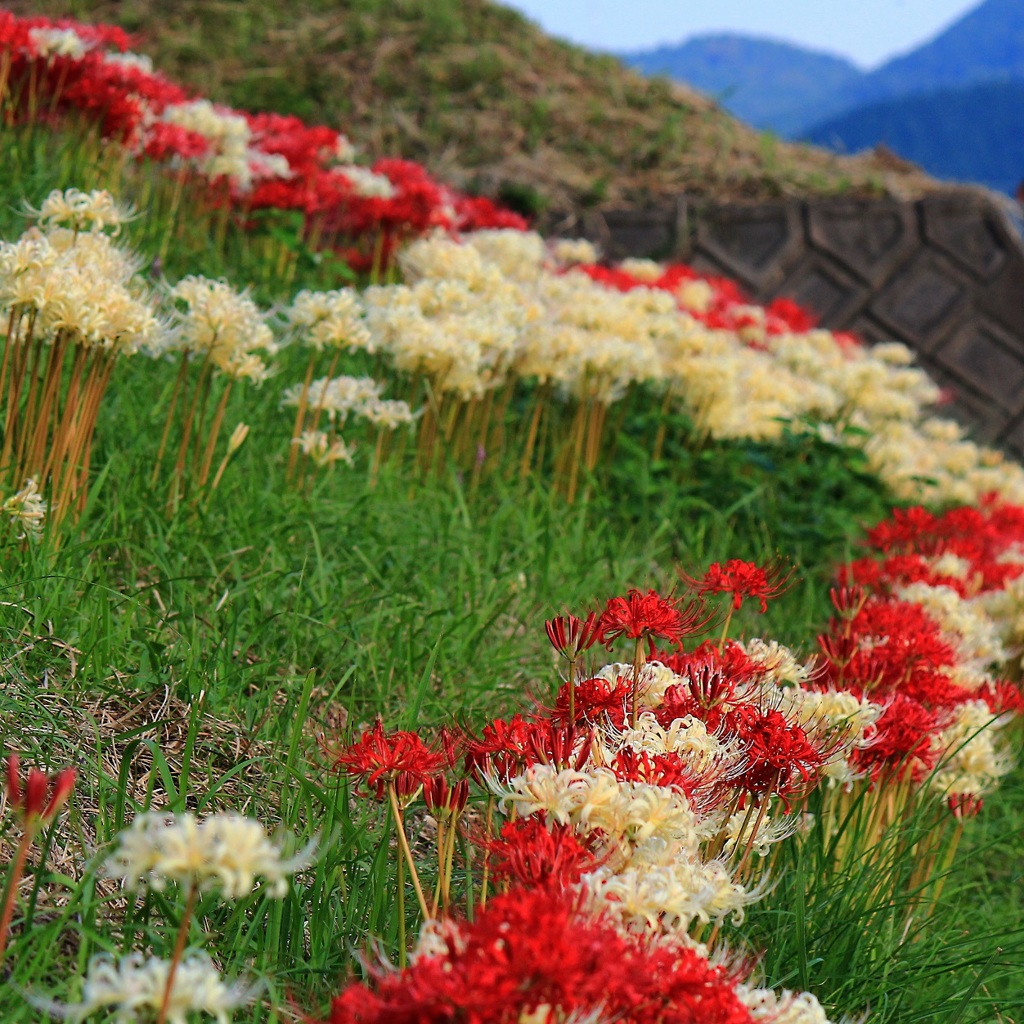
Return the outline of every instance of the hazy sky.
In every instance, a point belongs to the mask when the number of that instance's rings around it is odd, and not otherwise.
[[[676,43],[697,34],[724,31],[766,36],[841,55],[863,67],[870,68],[929,39],[971,9],[980,5],[981,0],[500,0],[524,13],[549,33],[591,48],[606,50],[645,49],[661,43]]]

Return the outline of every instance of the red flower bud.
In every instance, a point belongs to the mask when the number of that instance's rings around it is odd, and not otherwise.
[[[31,769],[23,783],[20,768],[20,758],[15,752],[8,756],[6,787],[8,803],[24,824],[45,823],[50,822],[69,797],[76,781],[76,769],[66,768],[52,777],[37,769]]]

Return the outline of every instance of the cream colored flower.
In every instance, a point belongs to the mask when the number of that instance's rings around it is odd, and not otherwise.
[[[557,263],[567,266],[575,264],[592,264],[597,262],[599,258],[599,253],[596,247],[590,241],[583,239],[557,239],[552,244],[552,255]]]
[[[755,1021],[771,1024],[830,1024],[826,1014],[815,996],[809,993],[795,993],[787,990],[777,993],[769,989],[755,988],[745,984],[738,984],[735,989],[737,997],[747,1007]]]
[[[84,984],[81,1002],[64,1006],[45,1004],[44,1009],[72,1020],[81,1020],[101,1010],[113,1011],[118,1022],[150,1019],[162,1008],[171,962],[134,953],[117,961],[108,954],[100,954],[90,960]],[[211,1015],[219,1024],[227,1024],[234,1010],[252,1001],[259,989],[257,985],[225,984],[206,952],[193,951],[185,955],[175,971],[166,1013],[167,1024],[186,1024],[191,1012]]]
[[[121,226],[135,217],[133,210],[116,202],[111,193],[105,190],[93,190],[88,193],[74,187],[64,190],[52,190],[37,211],[26,203],[26,212],[35,217],[46,229],[58,226],[69,227],[73,232],[86,231],[101,231],[111,227],[116,236]]]
[[[338,462],[343,462],[350,466],[354,464],[352,450],[341,437],[331,436],[321,430],[305,430],[291,442],[317,466],[323,468]]]
[[[335,172],[346,179],[351,185],[357,195],[368,198],[391,199],[396,194],[396,190],[392,182],[385,176],[374,172],[366,168],[355,165],[346,165],[335,168]]]
[[[340,289],[327,292],[304,290],[298,293],[284,316],[299,336],[301,341],[319,351],[325,348],[363,349],[372,353],[374,349],[373,339],[364,321],[364,308],[358,292],[353,289]]]
[[[0,242],[0,307],[20,312],[33,311],[33,336],[49,340],[60,331],[77,344],[127,352],[157,343],[163,327],[146,288],[135,276],[139,261],[115,245],[107,235],[94,231],[77,233],[70,229],[55,227],[45,233],[32,227],[14,243]]]
[[[41,535],[47,509],[47,502],[42,497],[34,479],[29,479],[20,491],[6,499],[0,509],[5,514],[18,525],[22,532],[18,534],[18,539],[30,538],[36,541]]]
[[[201,821],[191,814],[168,814],[148,812],[137,816],[129,828],[120,833],[117,846],[105,866],[107,872],[131,889],[142,884],[160,890],[169,880],[184,886],[196,885],[202,890],[218,888],[226,899],[238,899],[253,891],[258,875],[268,883],[270,895],[283,897],[288,889],[287,877],[310,863],[313,850],[312,845],[289,859],[283,859],[280,849],[271,842],[259,821],[231,812],[214,814]]]
[[[246,292],[239,292],[226,283],[197,276],[184,277],[168,293],[174,306],[171,330],[160,347],[161,352],[181,351],[199,354],[228,376],[260,381],[267,375],[266,365],[256,352],[274,353],[276,344],[264,315]]]
[[[91,47],[72,29],[46,28],[40,27],[31,29],[28,34],[35,56],[42,59],[51,56],[62,56],[77,60],[82,59]]]

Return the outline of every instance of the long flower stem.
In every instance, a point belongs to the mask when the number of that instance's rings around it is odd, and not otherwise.
[[[481,888],[481,896],[479,902],[481,909],[486,906],[488,892],[490,859],[485,856],[484,860],[482,881]],[[492,793],[488,798],[487,808],[485,822],[485,835],[488,841],[492,838],[493,813],[494,809],[494,797]]]
[[[186,349],[182,356],[163,430],[150,481],[151,486],[155,486],[159,476],[159,470],[165,453],[174,415],[186,378],[190,353]]]
[[[224,388],[209,430],[206,448],[199,474],[198,485],[199,489],[204,488],[208,479],[217,440],[225,413],[233,382],[229,380]]]
[[[725,644],[727,639],[730,625],[734,610],[734,606],[730,604],[719,640],[719,652],[724,651]]]
[[[286,481],[290,483],[294,476],[298,454],[298,439],[301,433],[307,406],[309,389],[311,385],[315,362],[315,351],[309,359],[297,408],[292,434],[286,473]]]
[[[3,962],[9,937],[10,926],[13,916],[14,906],[18,888],[23,875],[29,849],[34,839],[35,831],[30,827],[26,826],[20,841],[12,864],[9,873],[7,887],[3,906],[0,912],[0,965]]]
[[[432,916],[426,901],[405,832],[403,818],[399,807],[396,790],[393,782],[388,782],[388,789],[389,799],[396,824],[399,843],[410,870],[410,874],[424,920],[430,920]]]
[[[198,886],[194,881],[190,887],[182,917],[178,930],[162,1001],[158,1014],[156,1024],[165,1024],[176,973],[187,943],[189,927],[198,896]]]
[[[631,728],[635,729],[637,725],[640,684],[640,673],[645,663],[644,650],[644,637],[636,637],[633,665],[632,684]]]

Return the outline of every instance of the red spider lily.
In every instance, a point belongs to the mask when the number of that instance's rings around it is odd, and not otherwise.
[[[608,680],[601,676],[580,681],[574,688],[574,699],[571,714],[569,694],[571,685],[568,681],[560,688],[551,717],[556,722],[584,722],[607,724],[617,729],[622,729],[627,716],[632,693],[632,684],[619,677],[615,680]]]
[[[559,768],[571,768],[579,771],[589,760],[594,737],[594,729],[581,729],[572,724],[560,727],[545,719],[533,723],[533,728],[526,733],[528,746],[534,757],[533,764],[553,765]]]
[[[964,696],[948,689],[950,683],[946,672],[957,664],[956,652],[944,638],[937,622],[920,606],[911,602],[871,597],[852,620],[832,623],[833,635],[818,639],[826,660],[826,675],[829,680],[866,693],[906,692],[921,695],[929,705],[942,706],[961,701]]]
[[[993,715],[1000,715],[1008,713],[1016,715],[1024,715],[1024,696],[1019,685],[1007,680],[1001,680],[983,686],[973,695],[985,701]]]
[[[859,613],[867,599],[867,594],[862,586],[856,585],[835,587],[830,589],[830,598],[837,613],[842,619],[852,619]]]
[[[496,877],[509,879],[529,888],[553,887],[560,891],[578,883],[582,875],[596,868],[596,859],[569,825],[549,824],[536,815],[506,822],[501,829],[500,838],[484,843],[491,856],[491,869]]]
[[[678,753],[674,752],[651,753],[645,750],[637,751],[629,747],[624,747],[617,752],[609,766],[619,780],[674,788],[689,796],[696,788],[699,781],[694,775],[692,770]]]
[[[438,1024],[463,1021],[475,1024],[513,1024],[544,1007],[553,1019],[585,1018],[599,1011],[607,1019],[629,1024],[752,1024],[753,1018],[734,993],[741,972],[713,964],[683,942],[652,945],[643,936],[621,935],[612,925],[581,912],[573,895],[550,888],[523,888],[492,898],[471,923],[446,922],[439,932],[444,951],[419,958],[406,971],[374,971],[370,983],[353,983],[332,1002],[330,1024]]]
[[[789,721],[780,711],[743,704],[726,715],[724,728],[741,739],[746,746],[746,762],[736,784],[752,793],[774,793],[783,798],[812,789],[817,783],[821,768],[829,759],[820,742],[814,743],[802,727]]]
[[[655,718],[667,728],[674,720],[691,715],[703,721],[710,731],[717,729],[739,686],[754,682],[763,677],[764,669],[747,656],[739,644],[729,641],[721,652],[709,643],[704,643],[692,652],[663,657],[662,662],[680,677],[680,682],[666,689],[661,705],[654,709]]]
[[[642,591],[630,588],[626,597],[610,598],[600,617],[597,628],[599,640],[610,648],[614,640],[620,636],[632,639],[649,641],[653,652],[655,640],[662,640],[679,647],[685,637],[701,632],[711,620],[712,616],[706,612],[702,601],[694,600],[681,607],[675,598],[661,596],[655,590]]]
[[[416,733],[401,730],[385,735],[382,720],[378,718],[372,729],[365,731],[357,742],[344,749],[335,756],[334,764],[362,782],[377,799],[383,799],[388,784],[394,784],[401,795],[409,795],[445,767],[445,755],[426,746]]]
[[[877,722],[872,743],[868,747],[854,749],[850,756],[851,764],[869,772],[872,779],[890,775],[907,775],[915,781],[920,781],[934,768],[940,752],[934,740],[945,724],[946,716],[925,707],[918,701],[901,693],[895,696]]]
[[[584,621],[573,615],[559,616],[545,621],[545,627],[549,640],[556,651],[565,659],[573,661],[583,652],[589,649],[598,639],[599,634],[598,630],[599,618],[597,612],[591,612]]]
[[[866,542],[886,559],[873,565],[870,560],[859,560],[848,570],[854,577],[877,586],[894,585],[919,579],[930,583],[950,586],[963,593],[1003,588],[1007,582],[1024,572],[1024,566],[1000,559],[1008,548],[1024,540],[1024,507],[1007,504],[993,494],[982,498],[977,506],[957,507],[938,516],[919,506],[894,511],[891,518],[870,530]],[[967,561],[970,567],[966,580],[943,578],[931,568],[929,561],[944,553],[953,554]]]
[[[578,770],[588,761],[593,738],[593,730],[578,729],[574,724],[560,726],[545,718],[528,720],[517,714],[507,722],[497,719],[485,727],[480,738],[469,741],[465,762],[466,774],[480,781],[484,775],[492,775],[505,780],[521,773],[526,767],[537,764],[550,764],[562,768],[570,767]]]
[[[245,119],[250,131],[251,169],[257,170],[253,187],[221,178],[227,200],[247,214],[265,208],[297,210],[317,220],[324,237],[354,241],[353,261],[374,262],[367,250],[376,249],[385,263],[401,240],[438,228],[463,231],[491,228],[527,229],[526,221],[485,198],[465,196],[433,179],[425,168],[408,160],[379,160],[372,170],[390,181],[394,193],[388,197],[361,195],[336,162],[343,137],[329,127],[304,125],[298,118],[273,114],[248,114],[219,105],[218,111]],[[208,154],[209,143],[203,136],[161,120],[168,107],[189,102],[193,97],[158,74],[135,65],[107,60],[109,50],[126,51],[132,39],[114,26],[88,26],[69,19],[19,18],[0,10],[0,52],[9,94],[15,105],[8,115],[17,120],[46,117],[51,120],[78,113],[96,125],[102,137],[126,146],[133,155],[176,165],[177,172],[199,177],[200,160]],[[41,54],[32,39],[33,29],[71,29],[83,43],[85,52],[72,55]],[[261,156],[285,157],[288,164],[286,177],[260,177]]]
[[[13,752],[7,759],[6,790],[8,804],[25,827],[33,827],[50,822],[70,796],[75,784],[77,774],[74,768],[66,768],[52,777],[37,769],[31,769],[26,779],[22,779],[19,756]]]
[[[745,598],[758,599],[762,614],[767,610],[767,601],[786,591],[794,573],[793,569],[786,569],[782,563],[770,562],[760,567],[754,562],[732,559],[723,565],[717,562],[713,563],[702,577],[693,577],[680,570],[679,575],[685,585],[699,596],[720,593],[732,594],[732,605],[734,610],[739,610]]]
[[[484,776],[491,775],[506,780],[520,773],[533,758],[529,746],[529,736],[533,725],[519,713],[508,720],[496,719],[484,727],[479,737],[468,739],[464,763],[466,775],[481,783]]]

